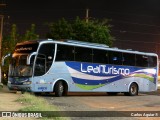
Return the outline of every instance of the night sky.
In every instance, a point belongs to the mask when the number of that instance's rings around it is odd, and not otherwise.
[[[2,10],[5,15],[5,30],[9,29],[11,24],[15,23],[18,27],[20,32],[22,32],[28,28],[30,28],[31,23],[35,23],[37,32],[42,38],[47,31],[45,24],[47,22],[52,22],[60,19],[63,17],[68,20],[74,20],[78,16],[81,18],[85,18],[86,8],[90,9],[89,13],[89,17],[93,19],[94,18],[100,19],[103,18],[107,18],[113,20],[109,23],[112,25],[111,31],[111,35],[115,37],[116,40],[113,46],[124,49],[132,49],[137,51],[155,52],[160,54],[160,48],[158,48],[160,44],[160,0],[1,0],[6,3],[5,9]]]

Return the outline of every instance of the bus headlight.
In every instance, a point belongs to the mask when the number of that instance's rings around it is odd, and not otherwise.
[[[26,85],[31,84],[31,81],[26,81],[28,82],[24,82],[23,85]]]

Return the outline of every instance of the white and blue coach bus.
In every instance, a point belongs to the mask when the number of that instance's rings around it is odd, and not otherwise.
[[[17,44],[14,51],[12,55],[11,62],[9,67],[8,82],[8,88],[11,90],[24,91],[28,91],[36,93],[49,92],[54,92],[56,96],[67,95],[68,92],[106,92],[109,94],[115,94],[120,92],[126,95],[134,96],[139,94],[137,92],[148,92],[157,90],[158,68],[158,58],[157,54],[134,51],[128,50],[123,50],[115,48],[109,48],[108,46],[101,44],[92,43],[69,40],[56,41],[56,40],[49,39],[45,40],[27,41]]]

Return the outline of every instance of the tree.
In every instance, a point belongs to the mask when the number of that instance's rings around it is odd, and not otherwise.
[[[17,27],[16,24],[13,24],[11,27],[11,31],[9,35],[3,37],[2,44],[3,48],[2,46],[2,55],[4,55],[8,53],[11,53],[13,50],[15,46],[18,41],[19,37],[19,35],[17,31]]]
[[[26,30],[26,32],[24,36],[22,37],[21,41],[28,40],[34,40],[39,38],[39,34],[38,36],[35,32],[35,24],[31,24],[31,26],[30,30]]]
[[[72,35],[73,31],[72,33],[72,27],[70,23],[68,22],[63,18],[62,19],[55,23],[54,22],[49,24],[48,24],[50,31],[51,32],[47,33],[47,38],[60,39],[67,39],[65,38],[72,39],[70,38],[74,35]]]
[[[11,26],[11,30],[10,35],[6,36],[3,37],[2,44],[3,48],[2,46],[2,56],[6,55],[7,54],[12,52],[13,51],[17,41],[18,41],[18,38],[19,36],[17,32],[17,28],[16,24],[14,24]],[[8,66],[9,62],[8,58],[5,62],[5,66],[2,67],[2,73],[3,73],[7,74],[8,72]],[[5,84],[7,84],[7,80],[3,78],[5,77],[3,75],[2,77],[2,82]]]
[[[49,26],[49,32],[46,36],[49,38],[56,39],[70,39],[83,41],[99,43],[105,44],[111,46],[112,46],[113,41],[114,39],[110,34],[110,30],[109,30],[111,26],[108,24],[108,20],[101,20],[103,21],[95,20],[91,20],[88,22],[84,21],[86,20],[81,20],[78,16],[73,22],[70,22],[64,19],[64,18],[60,20],[57,22],[51,23],[47,26]]]

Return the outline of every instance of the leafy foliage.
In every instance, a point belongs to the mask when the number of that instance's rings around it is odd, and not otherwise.
[[[50,31],[47,35],[48,38],[61,39],[69,38],[72,37],[72,27],[70,23],[68,23],[64,18],[60,20],[56,23],[50,23],[49,26]]]
[[[105,44],[111,46],[112,46],[113,41],[114,39],[110,34],[110,30],[109,30],[111,26],[108,24],[108,20],[101,20],[103,21],[95,20],[91,20],[88,22],[84,21],[86,20],[81,20],[78,16],[73,22],[69,22],[63,18],[57,22],[51,23],[49,25],[49,30],[50,30],[48,34],[47,35],[48,38],[57,39],[70,39],[83,41],[99,43]]]
[[[39,35],[35,34],[35,24],[31,24],[31,26],[30,30],[26,30],[26,32],[24,36],[23,36],[21,40],[25,41],[26,40],[34,40],[39,38]]]

